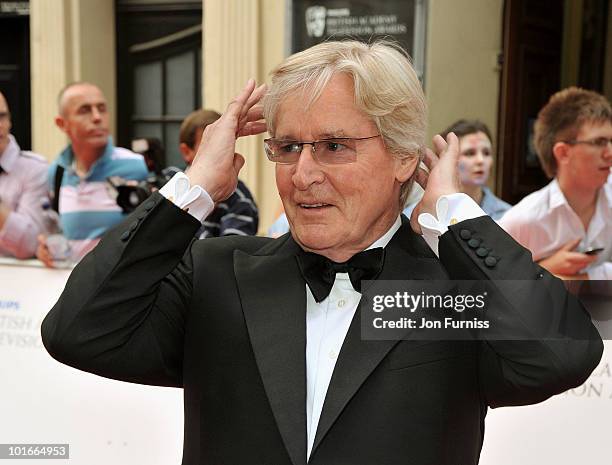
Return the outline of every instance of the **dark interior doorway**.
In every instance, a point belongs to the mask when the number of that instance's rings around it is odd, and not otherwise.
[[[132,140],[138,138],[158,138],[165,148],[165,165],[184,167],[178,148],[179,142],[178,136],[180,124],[186,115],[202,105],[201,91],[202,87],[201,67],[202,45],[202,1],[150,2],[119,0],[117,4],[117,48],[118,144],[129,148]]]
[[[0,48],[0,90],[7,100],[11,112],[12,124],[12,133],[16,138],[21,148],[25,150],[31,149],[31,114],[30,103],[31,99],[30,80],[30,44],[29,15],[15,12],[13,13],[0,13],[0,44],[4,44]]]
[[[564,28],[564,6],[565,2],[560,0],[504,0],[503,65],[499,109],[498,139],[499,143],[496,182],[496,189],[503,199],[511,203],[516,203],[526,195],[542,187],[549,182],[541,169],[537,156],[532,144],[533,126],[540,108],[547,102],[550,96],[561,88],[561,69],[564,57],[563,45],[564,35],[569,33]],[[602,93],[609,0],[584,0],[582,4],[582,22],[580,42],[580,57],[575,84]]]

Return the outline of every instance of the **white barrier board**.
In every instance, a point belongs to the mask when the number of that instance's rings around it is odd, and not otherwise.
[[[50,270],[38,267],[5,266],[0,264],[0,365],[2,369],[2,380],[0,384],[0,444],[63,443],[70,444],[70,460],[0,460],[3,465],[14,463],[20,465],[52,463],[68,463],[72,465],[163,465],[180,464],[182,455],[183,421],[182,390],[138,385],[110,380],[73,369],[57,362],[48,355],[41,343],[40,332],[41,321],[60,295],[69,274],[67,270]]]
[[[36,267],[6,266],[0,264],[0,364],[3,374],[0,386],[0,443],[70,443],[70,461],[51,461],[76,465],[171,465],[181,463],[183,415],[182,390],[137,385],[109,380],[76,370],[54,361],[46,352],[40,341],[40,323],[61,292],[70,272]],[[481,460],[481,465],[545,465],[604,464],[612,463],[612,454],[609,447],[612,429],[612,343],[607,341],[603,361],[584,385],[538,405],[490,410],[487,417],[485,439]],[[17,465],[48,463],[37,460],[18,460]]]

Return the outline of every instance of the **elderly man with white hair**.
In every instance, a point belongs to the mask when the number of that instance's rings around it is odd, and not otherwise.
[[[369,43],[326,42],[289,57],[273,71],[269,89],[250,80],[219,120],[207,127],[198,154],[187,174],[179,174],[121,225],[110,232],[74,271],[61,298],[42,324],[43,342],[51,354],[60,361],[99,375],[132,382],[181,387],[185,390],[185,430],[183,464],[315,465],[476,464],[479,459],[487,407],[535,403],[583,382],[601,358],[602,344],[587,315],[557,280],[541,268],[466,195],[460,193],[457,178],[458,141],[455,135],[434,140],[437,155],[423,149],[426,111],[422,89],[407,57],[395,46],[382,42]],[[584,338],[578,341],[559,333],[556,340],[366,340],[361,337],[361,288],[363,280],[450,280],[522,279],[526,283],[508,297],[508,313],[503,319],[529,331],[531,319],[546,319],[555,305]],[[193,235],[215,203],[232,194],[245,159],[235,153],[236,138],[266,132],[265,152],[276,165],[276,183],[292,230],[279,238],[233,237],[193,242]],[[410,222],[399,213],[415,178],[427,189]],[[545,304],[524,313],[519,300],[524,289],[536,289],[531,301]],[[430,172],[415,171],[423,156]]]

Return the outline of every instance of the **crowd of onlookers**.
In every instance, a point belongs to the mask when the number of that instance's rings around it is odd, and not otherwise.
[[[10,111],[4,97],[0,92],[0,255],[21,258],[37,257],[50,268],[59,264],[57,244],[49,234],[61,234],[66,240],[70,258],[62,257],[64,263],[74,263],[95,246],[104,232],[117,223],[138,203],[147,196],[147,188],[139,190],[133,187],[143,183],[153,189],[180,169],[163,166],[163,148],[159,139],[135,139],[130,150],[115,146],[109,135],[109,116],[104,95],[96,85],[84,81],[67,85],[59,94],[56,126],[68,136],[69,144],[48,167],[44,157],[21,149],[12,134]],[[452,131],[458,136],[460,145],[459,174],[462,190],[472,198],[515,239],[532,252],[534,260],[553,273],[567,279],[612,279],[612,110],[606,97],[591,91],[572,87],[554,94],[539,113],[535,124],[534,143],[542,168],[552,182],[526,197],[513,207],[493,194],[487,184],[493,161],[493,138],[486,125],[476,120],[458,120],[440,134],[444,137]],[[201,239],[232,234],[255,235],[258,229],[258,210],[254,199],[246,185],[239,181],[236,191],[206,218],[198,234]],[[206,126],[221,117],[217,112],[200,109],[184,118],[176,143],[187,167],[195,157]],[[267,234],[278,236],[291,230],[286,216],[281,212]],[[410,216],[422,193],[416,182],[403,214]]]
[[[75,82],[62,89],[58,97],[58,113],[54,123],[67,136],[69,143],[49,166],[44,157],[21,149],[14,137],[10,134],[11,124],[10,110],[4,97],[0,92],[0,256],[10,256],[22,259],[36,257],[49,267],[69,266],[78,261],[97,244],[104,232],[119,222],[156,187],[155,180],[170,176],[180,169],[163,167],[163,147],[158,139],[138,139],[133,142],[131,150],[115,146],[109,134],[109,115],[105,95],[96,85],[86,82]],[[240,182],[235,192],[225,201],[218,204],[198,233],[201,238],[234,234],[255,235],[258,227],[258,211],[253,197],[246,186]],[[218,113],[199,109],[187,116],[181,125],[179,138],[176,142],[187,166],[195,156],[205,127],[220,117]],[[56,241],[59,233],[64,242]]]

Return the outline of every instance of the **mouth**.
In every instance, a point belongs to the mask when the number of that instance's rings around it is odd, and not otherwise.
[[[322,203],[300,203],[298,204],[301,209],[312,210],[318,210],[326,208],[331,206],[330,204]]]

